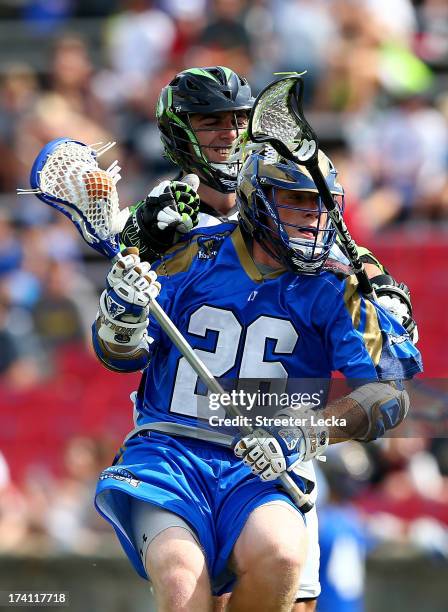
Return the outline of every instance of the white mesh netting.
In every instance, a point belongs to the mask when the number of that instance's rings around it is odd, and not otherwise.
[[[121,231],[123,224],[123,212],[119,208],[119,202],[116,184],[119,179],[119,168],[116,162],[106,170],[100,169],[91,148],[74,142],[67,142],[58,146],[53,153],[49,155],[40,173],[39,184],[42,192],[67,202],[78,209],[80,216],[74,215],[72,210],[65,207],[78,222],[83,224],[83,217],[88,221],[99,239],[104,240]],[[84,233],[90,234],[84,225]]]
[[[302,134],[301,130],[291,113],[288,107],[288,94],[297,79],[284,79],[275,83],[265,91],[258,101],[253,113],[252,124],[252,132],[255,138],[262,136],[267,136],[274,137],[281,141],[292,151],[296,150],[301,140]]]

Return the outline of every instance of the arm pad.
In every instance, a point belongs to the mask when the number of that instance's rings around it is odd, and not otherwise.
[[[369,424],[366,432],[363,437],[359,441],[370,441],[381,437],[388,431],[398,426],[404,419],[408,412],[410,404],[408,393],[401,386],[400,382],[388,381],[390,382],[373,382],[359,387],[349,394],[348,397],[356,401],[363,410],[367,416]]]

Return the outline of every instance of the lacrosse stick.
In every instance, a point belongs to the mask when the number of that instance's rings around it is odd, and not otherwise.
[[[17,191],[21,194],[33,194],[71,219],[86,242],[91,246],[114,262],[121,258],[119,235],[129,215],[128,210],[120,211],[116,184],[120,178],[117,162],[113,163],[106,171],[100,169],[96,160],[98,156],[111,148],[115,143],[109,143],[96,150],[81,143],[67,138],[60,138],[47,144],[41,151],[35,161],[31,171],[30,181],[32,189]],[[211,392],[223,395],[225,391],[198,356],[156,300],[149,300],[149,310],[163,330]],[[284,489],[303,512],[309,511],[313,506],[308,496],[301,491],[289,474],[283,473],[278,477]],[[232,405],[225,409],[231,417],[242,417],[241,413],[236,406]],[[240,431],[244,436],[253,432],[249,426],[241,426]]]
[[[304,72],[300,73],[278,73],[287,75],[268,85],[257,97],[250,115],[247,133],[249,141],[248,146],[250,150],[250,142],[268,144],[282,156],[307,168],[318,190],[319,194],[336,230],[342,245],[350,261],[362,292],[368,299],[375,299],[375,294],[362,262],[359,257],[357,247],[346,225],[339,207],[334,199],[318,164],[318,139],[304,115],[303,108]]]

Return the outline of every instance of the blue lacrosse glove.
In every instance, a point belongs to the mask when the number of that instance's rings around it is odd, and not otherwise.
[[[106,342],[125,345],[131,348],[139,345],[146,333],[146,329],[148,324],[149,302],[157,297],[160,291],[160,284],[157,280],[157,274],[151,270],[149,262],[141,262],[136,248],[129,248],[122,252],[122,258],[114,264],[107,276],[107,286],[100,298],[100,308],[101,326],[99,330],[99,337]]]

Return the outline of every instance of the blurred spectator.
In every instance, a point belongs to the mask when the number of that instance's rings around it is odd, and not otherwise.
[[[38,364],[38,357],[32,351],[35,345],[33,336],[25,339],[21,336],[21,330],[14,326],[14,320],[11,316],[10,304],[5,296],[0,294],[0,376],[6,385],[17,390],[35,385],[41,379]]]
[[[273,20],[274,32],[278,45],[278,51],[275,65],[276,71],[299,71],[308,70],[306,98],[311,100],[317,83],[326,71],[329,59],[328,46],[328,41],[332,40],[332,45],[337,45],[339,37],[339,30],[338,19],[333,19],[333,14],[328,11],[328,3],[323,0],[280,0],[274,4]]]
[[[270,82],[278,64],[279,42],[276,35],[273,16],[273,6],[271,6],[270,0],[254,0],[247,4],[246,10],[244,16],[244,24],[251,40],[251,49],[253,64],[250,71],[245,73],[251,84],[253,93],[256,94]]]
[[[88,303],[80,303],[79,298],[76,294],[77,290],[76,285],[77,274],[73,264],[49,257],[46,262],[42,280],[43,281],[41,294],[33,309],[34,324],[36,332],[41,339],[44,347],[50,352],[65,344],[85,340],[87,341],[87,331],[83,323],[83,316],[81,309],[88,310]]]
[[[205,0],[190,0],[187,3],[182,0],[165,0],[163,3],[164,7],[174,20],[176,31],[175,38],[171,50],[170,63],[173,63],[173,70],[172,74],[179,72],[184,66],[184,57],[189,48],[196,43],[199,35],[207,23],[206,14],[206,4]],[[174,65],[179,63],[178,70]]]
[[[16,188],[15,180],[18,174],[18,161],[14,149],[15,127],[20,118],[30,110],[38,93],[38,86],[37,77],[29,65],[18,63],[6,65],[0,80],[0,153],[2,161],[0,165],[0,191],[11,191]]]
[[[10,217],[6,211],[0,209],[0,278],[19,268],[22,258],[22,246],[19,238],[14,231]]]
[[[45,516],[46,529],[54,544],[57,549],[83,554],[90,554],[97,550],[100,544],[98,537],[104,530],[99,518],[92,505],[91,494],[99,474],[105,465],[110,459],[110,448],[103,445],[101,441],[85,437],[75,437],[69,441],[65,450],[64,461],[66,475],[54,484],[50,503]]]
[[[400,104],[369,117],[358,125],[350,134],[351,145],[355,156],[359,159],[365,182],[365,190],[361,197],[372,195],[376,190],[389,190],[398,197],[399,205],[396,218],[405,219],[411,216],[429,216],[427,207],[436,218],[446,215],[448,210],[442,210],[444,199],[443,195],[446,189],[446,171],[448,156],[448,125],[442,114],[420,96],[402,100]]]
[[[9,387],[17,389],[23,389],[37,383],[42,376],[38,364],[39,344],[33,331],[30,317],[28,312],[21,308],[16,308],[14,301],[14,292],[12,288],[13,278],[17,275],[22,259],[22,253],[18,242],[14,242],[13,235],[5,232],[5,224],[0,221],[0,243],[4,250],[0,247],[0,258],[3,264],[0,273],[0,376]]]
[[[320,578],[322,589],[317,608],[318,612],[361,612],[364,608],[364,588],[365,564],[368,548],[373,544],[369,540],[361,514],[353,503],[353,499],[366,487],[371,470],[371,465],[364,446],[359,443],[353,442],[331,448],[327,455],[327,462],[319,466],[325,480],[326,487],[321,486],[318,500],[319,536],[321,553],[320,564]]]
[[[448,539],[439,537],[441,533],[447,533],[448,519],[448,479],[441,474],[436,459],[428,451],[429,439],[415,438],[390,438],[368,448],[374,459],[375,471],[374,478],[375,486],[365,490],[356,500],[358,507],[366,513],[370,530],[375,533],[377,538],[388,541],[405,542],[410,543],[428,553],[448,557]],[[425,536],[431,533],[430,538]]]
[[[106,129],[84,114],[72,108],[64,97],[56,93],[41,94],[32,110],[17,124],[16,149],[17,155],[21,163],[21,174],[17,182],[27,184],[29,171],[37,153],[47,142],[63,135],[88,143],[108,142],[111,138],[109,133]],[[103,159],[106,166],[108,159]],[[112,159],[106,154],[105,158]]]
[[[446,65],[448,58],[448,6],[445,0],[426,0],[417,8],[420,25],[420,34],[417,43],[417,49],[421,57],[426,60]]]
[[[247,31],[241,19],[245,5],[245,0],[213,0],[212,5],[212,15],[211,19],[202,32],[200,39],[200,43],[205,46],[216,46],[224,49],[233,48],[240,48],[246,53],[250,53],[251,44],[251,40]]]
[[[73,0],[28,0],[24,3],[23,10],[23,20],[30,25],[35,32],[39,32],[43,35],[54,30],[57,26],[62,26],[65,21],[72,15],[74,3]]]
[[[150,0],[131,0],[122,3],[123,11],[110,21],[107,32],[107,48],[112,68],[120,79],[123,92],[131,94],[137,88],[147,81],[150,81],[152,75],[168,58],[175,39],[175,27],[171,18],[165,13],[154,7],[154,3]]]
[[[184,60],[190,65],[204,66],[219,65],[230,66],[241,75],[249,75],[252,68],[252,41],[243,20],[243,14],[246,4],[245,0],[213,0],[210,20],[199,36],[197,47],[193,47]]]
[[[324,54],[326,61],[326,70],[323,74],[318,84],[316,96],[316,103],[319,108],[327,108],[338,111],[359,112],[371,106],[375,102],[379,89],[380,55],[380,47],[383,35],[368,7],[365,3],[342,0],[335,0],[331,4],[331,15],[332,21],[337,30],[334,32],[328,31],[326,35],[331,36],[332,44],[332,52]]]
[[[19,551],[27,536],[27,507],[25,497],[20,491],[11,481],[9,467],[3,454],[0,451],[0,553],[4,554],[7,553],[13,554]]]
[[[50,90],[59,95],[67,102],[71,109],[83,115],[87,115],[99,123],[105,125],[109,124],[110,118],[106,116],[106,107],[95,94],[91,86],[91,79],[94,70],[91,62],[86,44],[79,36],[65,34],[55,41],[51,59],[49,79]]]
[[[417,20],[415,10],[411,0],[361,0],[365,5],[376,24],[385,37],[398,41],[402,41],[406,45],[412,44],[413,38],[417,28]]]

